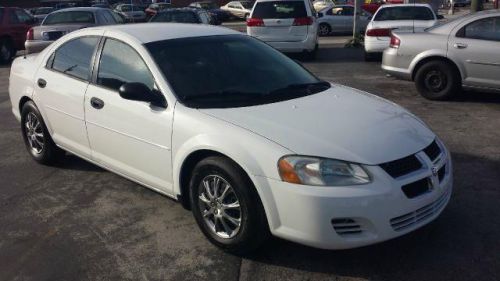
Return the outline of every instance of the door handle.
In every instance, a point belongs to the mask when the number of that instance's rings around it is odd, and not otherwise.
[[[101,99],[94,97],[92,97],[90,101],[91,106],[95,108],[96,109],[102,109],[104,106],[104,101],[101,100]]]
[[[41,88],[45,88],[47,84],[46,80],[45,80],[41,78],[40,77],[37,81],[37,85]]]
[[[463,49],[467,48],[468,45],[463,43],[456,43],[452,46],[454,46],[454,48],[459,49]]]

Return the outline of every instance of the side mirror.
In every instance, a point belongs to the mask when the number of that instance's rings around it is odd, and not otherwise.
[[[137,82],[133,82],[129,83],[124,83],[119,89],[119,95],[123,98],[128,100],[148,102],[155,106],[165,108],[167,107],[167,103],[163,95],[159,92],[155,90],[150,90],[145,84]]]
[[[437,15],[437,19],[439,20],[444,19],[444,16],[442,15]]]

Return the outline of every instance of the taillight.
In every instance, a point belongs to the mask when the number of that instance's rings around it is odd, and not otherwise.
[[[293,24],[293,26],[297,26],[312,25],[313,21],[313,18],[311,17],[302,17],[300,18],[295,18]]]
[[[264,26],[264,22],[263,19],[257,18],[248,18],[246,22],[248,27],[257,26]]]
[[[378,29],[370,29],[366,31],[366,36],[381,37],[390,37],[391,35],[391,29],[384,28],[380,28]]]
[[[390,41],[390,47],[392,48],[396,48],[397,50],[400,46],[400,42],[401,43],[400,39],[394,35],[392,35]]]
[[[34,32],[33,28],[30,28],[27,32],[26,36],[27,40],[34,40]]]

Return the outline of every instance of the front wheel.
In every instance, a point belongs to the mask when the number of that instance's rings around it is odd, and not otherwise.
[[[460,75],[451,64],[443,61],[430,61],[421,66],[418,70],[415,76],[415,84],[418,91],[425,98],[432,100],[446,100],[457,94],[461,91],[461,79]]]
[[[24,141],[28,151],[34,160],[42,164],[48,164],[46,165],[54,164],[64,156],[64,152],[54,143],[48,131],[40,113],[34,102],[28,101],[23,106],[21,114],[21,128]]]
[[[197,223],[204,234],[211,243],[229,252],[237,254],[245,254],[258,248],[269,236],[269,232],[262,204],[254,187],[242,169],[227,157],[209,157],[196,164],[190,182],[190,196],[192,211]]]

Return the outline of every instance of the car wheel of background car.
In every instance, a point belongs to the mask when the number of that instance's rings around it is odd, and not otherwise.
[[[376,61],[377,59],[377,55],[372,53],[366,52],[365,50],[364,55],[364,60],[368,62]]]
[[[417,71],[415,78],[416,87],[419,93],[424,97],[431,100],[444,100],[448,99],[461,91],[461,78],[459,73],[449,63],[442,61],[430,61],[421,66]]]
[[[267,222],[262,204],[255,189],[247,175],[237,164],[225,157],[209,157],[202,160],[195,166],[190,183],[190,196],[192,212],[199,226],[206,237],[215,245],[229,252],[237,254],[244,254],[255,250],[268,238],[269,234]]]
[[[326,36],[330,34],[331,30],[331,28],[329,24],[325,23],[321,23],[318,28],[318,35],[321,36]]]
[[[11,40],[7,38],[5,38],[0,40],[0,62],[3,63],[9,63],[14,56],[15,54],[15,50],[14,48]]]
[[[64,151],[57,147],[53,141],[39,112],[34,102],[28,101],[23,106],[21,114],[21,128],[24,141],[27,149],[31,156],[39,163],[48,165],[56,163],[59,160],[64,156]]]

